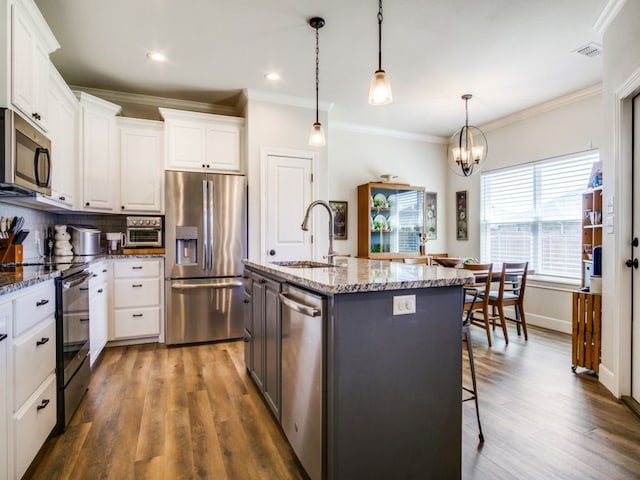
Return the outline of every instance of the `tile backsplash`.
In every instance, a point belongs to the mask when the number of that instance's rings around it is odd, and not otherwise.
[[[43,244],[47,228],[62,224],[90,225],[101,230],[101,239],[104,240],[106,232],[125,232],[126,226],[126,219],[125,215],[104,214],[70,213],[58,214],[16,205],[0,201],[0,217],[15,216],[24,217],[25,221],[23,229],[30,232],[23,244],[23,258],[25,262],[38,260],[43,255]]]

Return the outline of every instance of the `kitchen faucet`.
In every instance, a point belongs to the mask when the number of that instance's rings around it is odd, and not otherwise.
[[[333,230],[334,220],[334,215],[333,211],[327,202],[323,200],[316,200],[311,203],[307,208],[301,227],[303,231],[308,231],[308,224],[310,216],[311,210],[317,205],[321,205],[326,208],[329,214],[329,247],[327,256],[322,258],[327,258],[331,265],[335,265],[335,257],[338,253],[334,251],[333,246],[334,234]]]

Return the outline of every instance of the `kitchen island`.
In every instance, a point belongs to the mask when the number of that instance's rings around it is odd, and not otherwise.
[[[472,274],[465,270],[373,260],[348,258],[338,260],[336,267],[300,268],[249,261],[245,262],[247,368],[311,478],[336,480],[365,478],[454,479],[461,477],[461,348],[462,285],[472,282]],[[287,305],[299,298],[302,292],[315,302],[301,323],[289,320],[300,316]],[[317,329],[317,335],[310,335],[309,327]],[[310,351],[317,360],[310,361]]]

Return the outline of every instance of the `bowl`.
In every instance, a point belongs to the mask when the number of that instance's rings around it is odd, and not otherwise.
[[[463,262],[464,261],[460,258],[450,257],[432,257],[432,262],[436,263],[442,266],[451,268],[456,267],[462,264]]]

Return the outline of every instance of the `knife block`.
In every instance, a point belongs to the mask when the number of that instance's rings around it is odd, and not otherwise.
[[[9,233],[8,238],[4,239],[0,239],[0,263],[21,263],[23,260],[23,245],[17,245],[13,244],[14,237],[14,233]]]

